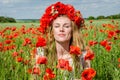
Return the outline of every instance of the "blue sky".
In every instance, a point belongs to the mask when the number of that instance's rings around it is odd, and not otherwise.
[[[45,9],[46,9],[46,7],[58,1],[60,1],[66,4],[71,4],[76,8],[74,9],[80,10],[84,18],[91,16],[97,17],[96,16],[102,15],[106,16],[120,13],[120,0],[0,0],[0,16],[3,16],[12,17],[16,19],[39,19],[42,15],[43,14]]]

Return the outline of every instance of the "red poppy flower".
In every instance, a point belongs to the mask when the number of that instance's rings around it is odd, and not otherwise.
[[[118,30],[114,31],[118,34],[120,33],[120,30]]]
[[[89,41],[89,46],[93,46],[97,44],[99,42],[95,41]]]
[[[120,62],[120,58],[118,58],[118,62]]]
[[[11,27],[12,32],[13,31],[17,30],[16,29],[15,25],[14,27]]]
[[[45,56],[42,56],[38,57],[38,58],[36,63],[39,64],[46,64],[47,62],[47,58]]]
[[[49,68],[46,69],[46,74],[44,76],[44,80],[50,80],[54,78],[55,78],[55,73],[54,75],[53,71]]]
[[[105,48],[108,52],[109,51],[111,50],[111,46],[110,45],[106,45]]]
[[[0,43],[0,51],[2,51],[3,47],[3,43],[1,41]]]
[[[30,60],[25,60],[23,61],[24,65],[25,65],[29,64]]]
[[[84,58],[86,60],[93,60],[94,58],[94,53],[91,51],[87,51],[87,53]]]
[[[70,54],[80,55],[81,53],[81,51],[79,47],[75,46],[70,46]]]
[[[19,36],[19,32],[15,32],[14,34],[13,32],[13,37],[16,38]]]
[[[3,43],[1,41],[0,43],[0,48],[2,48],[3,47]]]
[[[12,55],[14,57],[18,56],[18,52],[13,52]]]
[[[24,40],[26,44],[31,44],[31,39],[27,38],[26,38]]]
[[[106,24],[102,24],[103,27],[106,27],[108,25]]]
[[[46,45],[46,40],[42,37],[38,36],[40,37],[37,38],[36,47],[42,47]]]
[[[91,23],[94,21],[92,20],[88,21]]]
[[[44,31],[46,30],[42,27],[38,27],[37,30],[42,33],[46,32]]]
[[[105,30],[100,29],[99,31],[101,32],[105,32]]]
[[[41,75],[40,74],[40,69],[38,67],[34,67],[33,70],[33,74]]]
[[[6,45],[7,44],[9,44],[13,41],[11,40],[5,40]]]
[[[115,27],[115,26],[111,24],[107,24],[108,28],[114,29]]]
[[[90,69],[85,69],[82,73],[81,75],[82,79],[83,80],[92,80],[92,78],[94,78],[96,74],[96,71],[92,68],[88,68]]]
[[[27,70],[27,73],[31,74],[32,73],[32,69],[31,68]]]
[[[12,39],[14,37],[11,35],[7,35],[6,38],[8,39]]]
[[[104,48],[108,43],[108,41],[106,40],[104,40],[100,42],[100,46],[101,44]]]
[[[60,15],[67,15],[71,20],[75,22],[75,23],[78,27],[79,28],[82,22],[83,24],[84,20],[82,17],[83,16],[78,16],[78,12],[76,11],[72,5],[64,4],[60,2],[58,2],[56,3],[51,5],[46,9],[44,14],[43,15],[40,20],[40,26],[39,31],[44,33],[48,27],[49,26],[50,26],[52,21],[58,17]],[[80,11],[79,12],[80,14]]]
[[[57,67],[58,68],[65,70],[72,71],[72,67],[69,65],[69,61],[63,59],[59,59]]]
[[[109,31],[108,34],[108,38],[111,38],[117,35],[116,34],[114,31]]]
[[[120,64],[118,64],[118,68],[120,68]]]
[[[22,62],[23,60],[23,58],[21,57],[17,57],[17,62]]]

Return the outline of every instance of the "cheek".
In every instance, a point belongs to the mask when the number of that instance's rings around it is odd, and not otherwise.
[[[71,38],[72,36],[72,31],[70,29],[68,32],[67,30],[67,34],[68,38]]]
[[[57,35],[58,31],[57,30],[53,30],[53,33],[54,39]]]

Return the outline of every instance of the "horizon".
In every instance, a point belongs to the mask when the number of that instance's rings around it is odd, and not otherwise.
[[[31,0],[0,0],[1,5],[0,6],[0,16],[4,16],[11,17],[17,19],[40,19],[41,17],[44,13],[45,9],[50,5],[55,3],[56,2],[60,0],[40,0],[35,1]],[[107,0],[93,0],[95,1],[87,0],[79,0],[81,1],[75,0],[61,0],[59,1],[66,4],[69,4],[73,5],[76,10],[80,10],[83,16],[83,18],[88,18],[90,16],[96,17],[101,15],[106,16],[108,16],[116,14],[120,14],[120,8],[119,10],[120,4],[119,6],[120,2],[119,0],[111,0],[113,1]]]

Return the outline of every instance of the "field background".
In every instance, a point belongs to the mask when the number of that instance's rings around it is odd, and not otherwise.
[[[88,21],[90,20],[85,20],[86,28],[88,29],[84,30],[84,29],[82,30],[83,34],[87,34],[87,36],[83,38],[86,40],[86,44],[89,45],[89,41],[96,41],[99,43],[93,46],[90,46],[93,51],[94,51],[95,55],[95,59],[91,61],[91,67],[95,69],[97,73],[94,79],[92,80],[120,80],[120,61],[118,60],[120,57],[120,32],[114,35],[110,38],[108,40],[107,36],[108,36],[107,32],[100,32],[100,30],[112,31],[115,32],[116,30],[120,30],[120,19],[113,20],[109,19],[105,19],[101,20],[92,20],[92,22]],[[20,44],[22,44],[24,40],[22,39],[26,38],[30,38],[34,45],[35,41],[36,40],[32,37],[36,35],[29,33],[31,34],[26,33],[28,34],[21,34],[21,37],[19,37],[15,39],[14,38],[15,42],[16,43],[12,43],[14,44],[18,47],[12,50],[2,51],[0,53],[0,80],[30,80],[30,74],[27,73],[27,70],[33,66],[26,64],[28,65],[23,65],[23,64],[18,62],[11,56],[14,51],[18,52],[19,53],[20,53],[21,48],[23,50],[23,54],[19,54],[25,59],[27,60],[30,59],[30,54],[31,50],[35,47],[31,48],[30,46],[24,46],[24,47]],[[38,20],[31,23],[32,22],[19,20],[18,19],[17,23],[0,23],[0,31],[6,28],[7,27],[16,27],[17,29],[21,28],[23,25],[26,26],[26,30],[27,29],[32,27],[33,28],[39,27],[39,22]],[[111,48],[110,51],[107,51],[104,47],[99,44],[101,41],[106,40],[106,38],[108,42],[112,44],[110,44]],[[0,42],[4,43],[5,40],[7,40],[7,38],[0,36]],[[103,24],[110,24],[115,27],[113,28],[111,28],[108,26],[103,27]],[[11,35],[12,32],[8,31],[7,30],[6,35]],[[10,44],[5,44],[8,45]],[[16,30],[18,31],[20,30]]]

